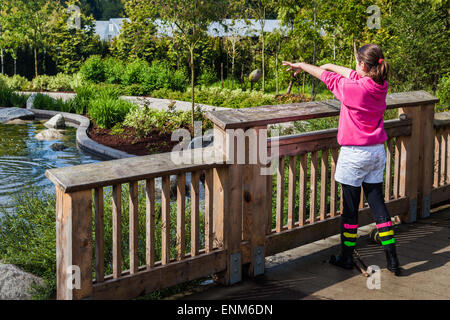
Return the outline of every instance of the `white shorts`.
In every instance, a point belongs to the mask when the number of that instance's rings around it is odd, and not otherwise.
[[[357,187],[361,186],[363,182],[370,183],[382,183],[383,181],[386,160],[386,156],[384,144],[376,144],[378,145],[364,146],[342,146],[340,152],[335,174],[335,180],[343,184],[349,185]]]

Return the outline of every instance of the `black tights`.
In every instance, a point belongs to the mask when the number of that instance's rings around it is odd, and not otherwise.
[[[342,184],[343,194],[343,212],[341,220],[341,237],[344,253],[351,253],[356,243],[356,236],[358,225],[358,215],[361,192],[361,187],[356,187],[349,185]],[[377,227],[382,225],[383,223],[390,222],[390,217],[385,204],[382,189],[382,183],[373,184],[369,183],[363,183],[362,185],[364,193],[373,214]],[[381,229],[381,231],[389,231],[392,227],[386,227]],[[394,235],[390,235],[385,238],[390,240]]]

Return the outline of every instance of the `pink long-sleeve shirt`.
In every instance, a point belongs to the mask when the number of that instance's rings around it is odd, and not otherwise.
[[[334,72],[324,71],[320,78],[342,104],[340,112],[339,124],[337,138],[338,143],[342,146],[364,146],[380,144],[385,142],[388,138],[383,126],[383,115],[386,109],[386,97],[388,89],[388,83],[385,81],[383,85],[379,85],[369,77],[361,77],[353,69],[348,79]]]

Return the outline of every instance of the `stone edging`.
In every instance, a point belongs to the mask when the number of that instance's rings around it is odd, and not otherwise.
[[[77,144],[81,150],[92,154],[99,157],[107,160],[127,158],[135,157],[135,155],[128,154],[128,153],[111,148],[98,143],[89,138],[87,133],[90,125],[90,120],[83,116],[76,114],[67,113],[55,111],[35,109],[27,109],[34,113],[37,118],[45,119],[50,118],[58,114],[63,115],[64,119],[72,126],[77,128],[76,137]]]

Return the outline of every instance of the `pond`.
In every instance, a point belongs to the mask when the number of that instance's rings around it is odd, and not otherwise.
[[[97,162],[102,160],[83,152],[77,148],[76,141],[76,129],[68,127],[64,133],[64,137],[62,140],[48,141],[39,141],[33,137],[40,131],[46,129],[41,122],[34,122],[21,125],[12,125],[0,124],[0,206],[10,209],[12,204],[14,195],[24,191],[27,187],[32,186],[38,187],[40,191],[48,193],[55,193],[54,185],[44,176],[47,169],[64,167]],[[50,146],[55,143],[63,143],[67,148],[62,151],[53,151]]]

